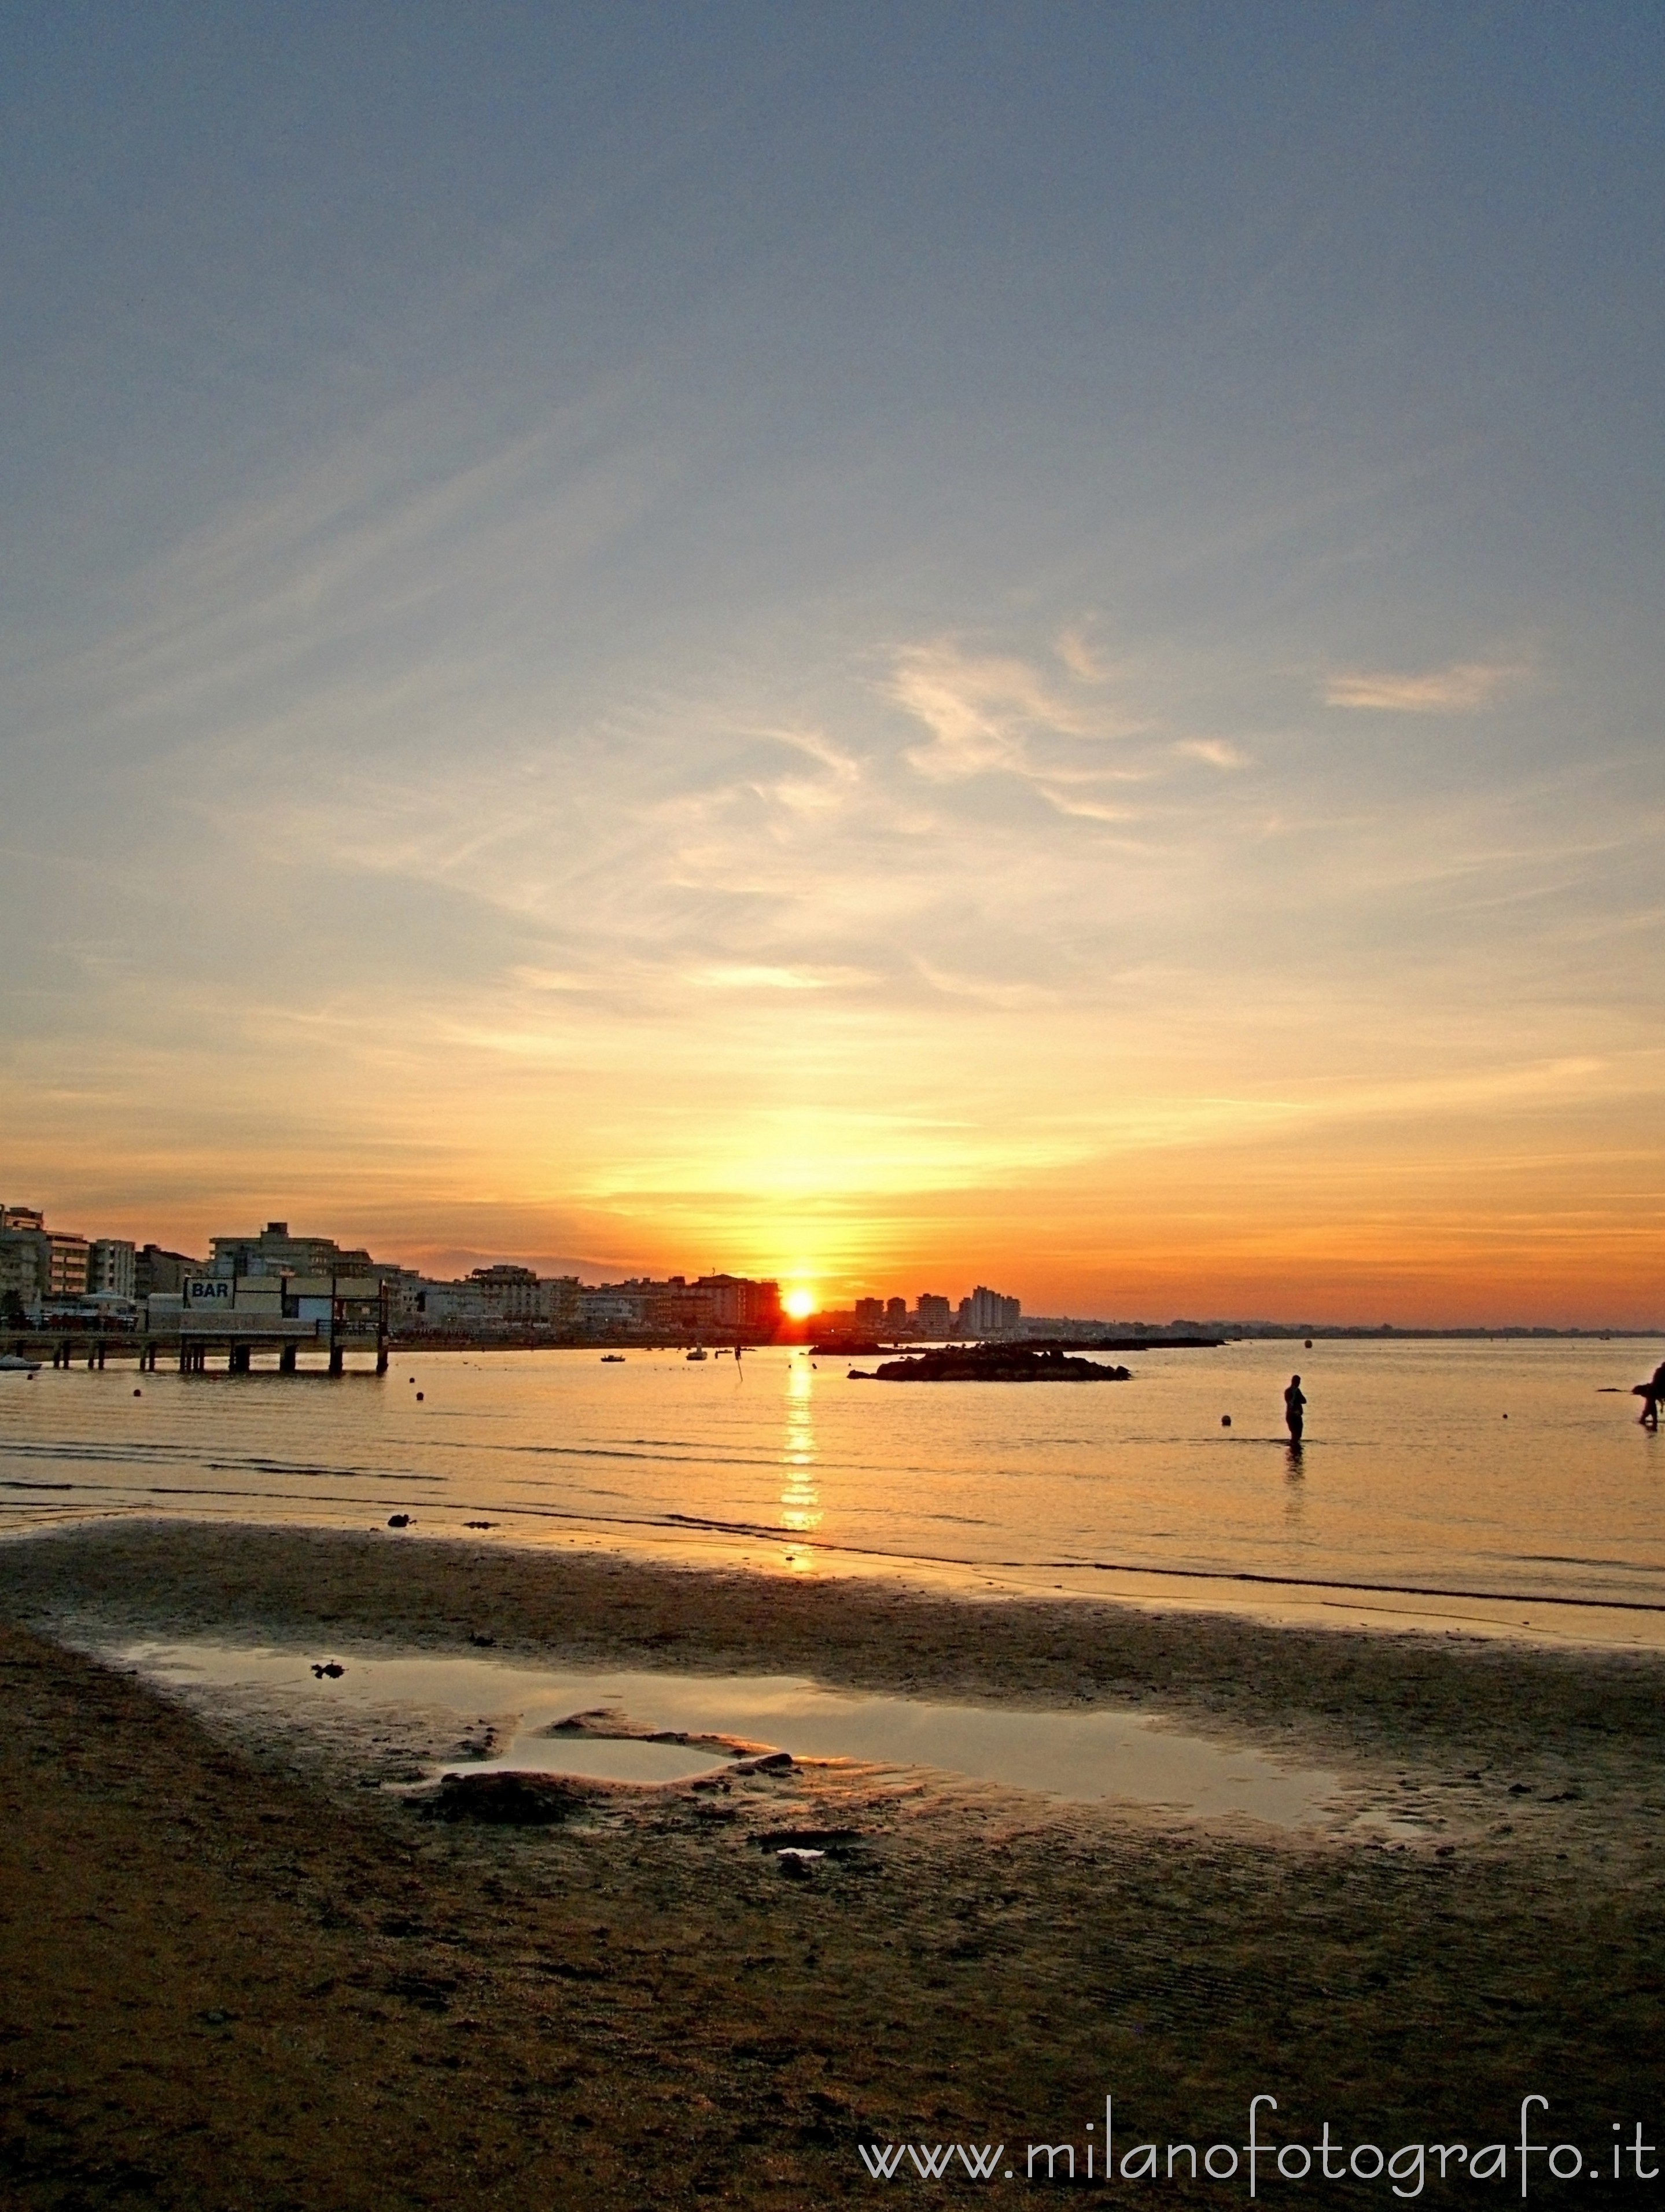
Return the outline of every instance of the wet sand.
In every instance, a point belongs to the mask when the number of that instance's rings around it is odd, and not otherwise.
[[[1609,2146],[1614,2119],[1657,2141],[1665,1668],[1655,1655],[1524,1648],[1461,1636],[1315,1631],[1077,1601],[974,1601],[887,1583],[803,1582],[372,1534],[120,1522],[0,1546],[0,1669],[10,1723],[0,1754],[2,2178],[18,2205],[819,2204],[868,2194],[858,2142],[1076,2142],[1113,2091],[1121,2139],[1242,2142],[1248,2098],[1273,2093],[1290,2134],[1377,2142],[1512,2141],[1522,2094],[1551,2097],[1553,2140]],[[594,1790],[550,1826],[428,1819],[355,1745],[231,1705],[205,1720],[67,1644],[193,1634],[354,1651],[495,1652],[566,1663],[803,1674],[845,1687],[1058,1710],[1131,1706],[1345,1773],[1350,1818],[1373,1808],[1393,1826],[1301,1833],[1073,1804],[871,1765],[793,1765],[653,1791]],[[842,1832],[822,1860],[781,1861],[781,1838]],[[1220,2185],[1174,2180],[1172,2200],[1218,2201]]]

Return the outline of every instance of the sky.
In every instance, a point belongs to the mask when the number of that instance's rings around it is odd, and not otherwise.
[[[273,1218],[444,1273],[502,1257],[604,1274],[732,1268],[848,1297],[996,1286],[1048,1313],[1652,1327],[1665,1317],[1665,783],[1661,750],[1665,15],[1650,4],[866,4],[61,5],[0,18],[0,1194],[65,1227],[193,1250]]]

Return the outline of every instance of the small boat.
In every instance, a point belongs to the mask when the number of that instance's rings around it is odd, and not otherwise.
[[[39,1368],[42,1363],[16,1353],[0,1354],[0,1371],[36,1372]]]
[[[600,1364],[624,1364],[623,1355],[617,1354],[602,1355]]]
[[[708,1359],[708,1354],[702,1346],[696,1346],[684,1355],[689,1362],[702,1362]]]

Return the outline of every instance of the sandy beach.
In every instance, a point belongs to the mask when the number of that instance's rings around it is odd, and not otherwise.
[[[0,2172],[18,2205],[823,2204],[871,2192],[859,2145],[916,2144],[1090,2142],[1085,2124],[1115,2095],[1118,2142],[1243,2143],[1249,2097],[1275,2094],[1283,2135],[1395,2145],[1514,2141],[1522,2094],[1551,2098],[1550,2142],[1656,2138],[1663,1664],[1654,1654],[1526,1647],[1455,1633],[1331,1632],[1072,1599],[978,1601],[890,1583],[799,1580],[379,1534],[125,1522],[0,1547],[6,1911],[0,2001],[7,2091]],[[88,1650],[191,1636],[357,1657],[396,1650],[720,1673],[803,1674],[838,1687],[1045,1711],[1145,1710],[1188,1731],[1333,1768],[1344,1780],[1334,1820],[1303,1832],[1007,1791],[956,1777],[846,1761],[738,1770],[718,1785],[585,1790],[571,1817],[538,1826],[432,1819],[404,1763],[250,1701],[190,1710]],[[1312,2183],[1310,2201],[1361,2201],[1388,2185]],[[1185,2177],[1161,2184],[1179,2203],[1243,2188]],[[793,1836],[833,1842],[814,1862],[777,1856]],[[976,2192],[964,2173],[929,2185],[951,2201]]]

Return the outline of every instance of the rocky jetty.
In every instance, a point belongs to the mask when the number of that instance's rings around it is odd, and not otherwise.
[[[886,1362],[873,1370],[850,1370],[854,1378],[902,1382],[1121,1382],[1131,1379],[1129,1370],[1055,1350],[1000,1345],[981,1345],[930,1351],[911,1358]]]

